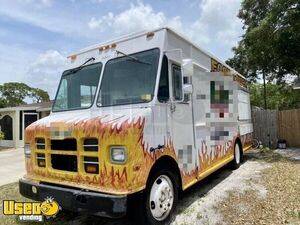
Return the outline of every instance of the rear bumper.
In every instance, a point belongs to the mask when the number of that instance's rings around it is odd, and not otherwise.
[[[38,201],[44,201],[46,197],[53,197],[63,209],[65,209],[76,212],[84,213],[106,217],[114,218],[118,218],[122,217],[126,214],[127,202],[127,197],[125,196],[110,195],[101,193],[87,191],[52,185],[46,184],[38,184],[26,179],[21,179],[19,182],[19,190],[21,195],[28,198]],[[36,193],[32,192],[33,186],[37,189]]]

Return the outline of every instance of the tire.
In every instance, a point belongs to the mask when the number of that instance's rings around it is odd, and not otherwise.
[[[170,224],[171,216],[175,209],[177,204],[178,198],[178,181],[177,177],[171,171],[164,169],[158,171],[153,173],[149,179],[146,189],[144,193],[142,193],[142,197],[138,204],[138,208],[140,211],[135,219],[137,224],[150,225],[161,225]]]
[[[235,142],[233,154],[234,154],[234,159],[231,163],[231,168],[234,169],[238,169],[240,167],[241,163],[243,160],[243,152],[239,143],[237,142]]]
[[[252,139],[252,141],[251,145],[252,149],[257,149],[260,145],[259,141],[256,139]]]

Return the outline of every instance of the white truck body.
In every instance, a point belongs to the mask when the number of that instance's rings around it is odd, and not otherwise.
[[[246,79],[221,61],[169,28],[161,28],[153,31],[136,33],[117,39],[86,48],[68,57],[68,64],[62,78],[53,107],[53,111],[49,116],[34,123],[26,129],[26,143],[30,153],[26,158],[27,175],[25,175],[24,188],[31,185],[30,180],[52,184],[79,188],[119,196],[124,196],[144,190],[151,179],[153,168],[169,165],[178,176],[180,189],[184,190],[226,164],[234,160],[239,164],[242,153],[251,147],[252,124],[251,119],[250,102]],[[77,73],[83,73],[82,77],[65,78]],[[93,67],[93,74],[83,72]],[[24,190],[25,196],[34,198],[34,193],[30,196]],[[57,199],[59,203],[64,205],[64,200]],[[92,83],[90,76],[96,77]],[[152,215],[158,215],[161,213],[156,211]],[[74,104],[73,108],[67,106]],[[85,79],[84,84],[79,84]],[[73,86],[68,86],[71,81]]]

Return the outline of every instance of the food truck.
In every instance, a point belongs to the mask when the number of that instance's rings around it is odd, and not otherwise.
[[[136,33],[83,49],[69,56],[66,68],[61,77],[51,114],[26,128],[26,143],[24,148],[27,172],[19,182],[20,193],[24,196],[41,202],[50,195],[63,209],[113,218],[120,218],[126,214],[130,205],[134,208],[135,216],[139,218],[140,223],[149,224],[167,224],[175,207],[180,193],[220,168],[228,164],[237,169],[242,161],[244,152],[251,147],[252,129],[250,103],[247,79],[214,56],[168,27],[154,30]],[[132,204],[128,201],[135,196],[140,196]]]

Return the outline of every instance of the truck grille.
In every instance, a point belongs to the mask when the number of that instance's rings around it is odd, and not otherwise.
[[[36,148],[40,150],[41,150],[45,149],[45,139],[43,138],[36,138]]]
[[[85,151],[98,151],[98,139],[92,138],[90,139],[85,139],[84,142],[83,147]]]
[[[69,171],[73,172],[77,172],[77,156],[75,155],[66,155],[52,154],[51,157],[51,161],[52,167],[53,169]]]
[[[61,140],[47,139],[38,137],[36,139],[34,151],[35,151],[35,165],[41,168],[50,168],[56,170],[66,171],[71,172],[81,172],[87,174],[99,174],[99,153],[100,149],[99,140],[96,138],[90,137],[83,139],[78,140],[75,138],[69,138]]]
[[[55,150],[70,151],[77,151],[77,144],[76,139],[66,139],[62,140],[51,140],[51,150]]]

